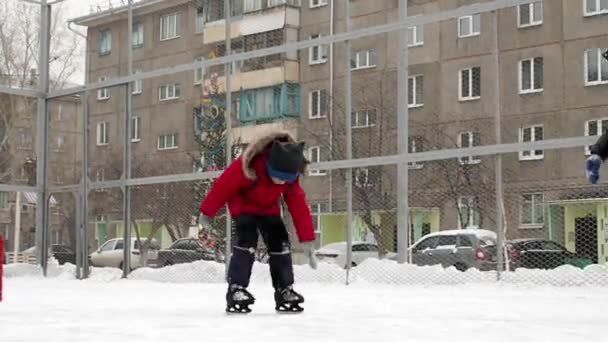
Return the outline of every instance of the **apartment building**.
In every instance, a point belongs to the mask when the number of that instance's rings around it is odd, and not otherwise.
[[[497,11],[497,36],[494,25],[495,13],[484,13],[409,29],[409,146],[412,153],[433,149],[496,144],[495,113],[499,109],[502,143],[599,134],[604,128],[607,107],[608,61],[601,56],[608,46],[608,36],[604,28],[608,20],[606,4],[597,0],[545,1]],[[301,82],[303,102],[300,135],[311,142],[310,154],[314,161],[343,157],[345,117],[342,106],[346,71],[351,67],[353,106],[353,153],[361,157],[396,153],[396,98],[403,95],[396,93],[397,32],[351,41],[351,63],[346,60],[344,44],[301,51]],[[556,240],[573,251],[597,251],[596,259],[606,260],[603,234],[605,186],[587,187],[581,168],[588,149],[566,149],[546,151],[528,151],[503,156],[504,197],[508,238],[538,237]],[[495,167],[492,157],[471,157],[457,160],[410,164],[410,204],[413,241],[432,231],[469,227],[496,229]],[[354,205],[359,217],[372,216],[355,222],[355,239],[364,239],[370,223],[375,224],[386,247],[394,248],[396,219],[395,200],[396,167],[355,170],[355,197]],[[344,182],[337,173],[322,172],[306,180],[309,189],[326,189],[310,194],[322,243],[344,239]],[[300,39],[345,31],[345,3],[338,1],[311,0],[302,9]],[[351,28],[362,28],[398,20],[397,1],[352,1],[351,6]],[[430,14],[480,1],[410,1],[408,15]],[[493,54],[496,35],[498,39],[498,66]],[[333,115],[332,129],[326,129]]]
[[[224,66],[214,66],[209,68],[179,73],[133,83],[133,128],[131,134],[134,177],[164,175],[222,168],[225,161],[224,143],[216,142],[202,151],[200,147],[208,133],[223,129],[227,85]],[[88,74],[91,81],[102,80],[127,74],[127,50],[132,49],[135,73],[225,55],[226,51],[224,1],[214,0],[189,1],[183,0],[167,1],[142,1],[134,4],[133,45],[128,47],[127,7],[120,7],[75,19],[76,23],[87,27],[89,68]],[[230,67],[231,79],[232,140],[237,144],[247,144],[260,130],[276,128],[288,130],[297,135],[300,101],[298,52],[290,52],[234,63]],[[233,2],[230,16],[231,52],[236,53],[274,46],[297,40],[300,21],[299,1],[246,0]],[[122,173],[122,159],[126,86],[99,90],[89,101],[92,138],[90,152],[96,156],[92,163],[92,175],[95,180],[118,179]],[[101,190],[94,194],[92,209],[97,244],[103,243],[109,237],[120,234],[122,217],[120,204],[109,205],[121,197],[110,190]],[[150,230],[150,220],[142,215],[140,227]],[[170,237],[165,231],[157,237],[165,244],[170,243]],[[190,202],[173,204],[192,206]]]

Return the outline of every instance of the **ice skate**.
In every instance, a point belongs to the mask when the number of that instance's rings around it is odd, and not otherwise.
[[[228,290],[226,297],[227,302],[226,313],[242,313],[246,314],[251,312],[250,305],[254,304],[255,300],[252,294],[243,287],[238,285],[231,285]]]
[[[304,302],[304,297],[292,289],[294,288],[290,286],[286,288],[275,292],[276,311],[280,313],[301,313],[304,309],[299,305]]]

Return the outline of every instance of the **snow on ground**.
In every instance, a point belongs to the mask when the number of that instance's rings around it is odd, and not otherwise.
[[[608,271],[603,266],[594,266],[583,271],[567,267],[552,271],[514,272],[497,284],[494,274],[471,271],[463,273],[431,267],[422,268],[400,265],[386,261],[372,261],[361,264],[353,273],[351,286],[344,286],[344,271],[324,263],[317,272],[304,267],[296,267],[296,288],[306,296],[305,311],[302,315],[277,315],[274,310],[267,266],[256,264],[251,289],[258,299],[249,316],[227,316],[224,312],[225,287],[222,266],[204,262],[173,266],[165,269],[143,269],[135,271],[128,280],[120,279],[121,273],[115,269],[93,269],[90,280],[74,280],[74,267],[51,265],[48,278],[42,278],[35,266],[13,265],[7,267],[4,288],[4,302],[0,303],[0,341],[14,342],[45,341],[206,341],[272,341],[282,339],[292,342],[307,341],[409,341],[510,341],[608,341],[605,331],[605,312],[608,305],[608,287],[604,287]]]

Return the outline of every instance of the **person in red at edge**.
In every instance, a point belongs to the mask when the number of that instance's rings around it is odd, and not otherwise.
[[[208,228],[211,219],[227,202],[229,211],[236,225],[236,242],[233,246],[233,254],[230,260],[227,279],[228,285],[226,311],[232,313],[248,313],[256,298],[247,290],[250,280],[259,231],[269,252],[269,262],[272,284],[275,290],[276,311],[300,312],[304,309],[299,305],[304,302],[304,297],[293,289],[294,278],[289,235],[281,217],[280,200],[284,199],[292,218],[299,241],[302,243],[311,267],[316,268],[313,245],[315,236],[310,209],[304,191],[299,183],[299,177],[305,173],[309,162],[304,156],[304,143],[298,143],[289,134],[281,132],[273,132],[263,135],[249,145],[240,157],[233,161],[216,180],[200,207],[199,224]]]

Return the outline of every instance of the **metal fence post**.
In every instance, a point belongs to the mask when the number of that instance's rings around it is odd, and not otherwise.
[[[231,141],[232,137],[231,103],[232,99],[231,92],[231,70],[232,63],[228,63],[224,65],[226,85],[226,102],[224,108],[226,131],[225,139],[226,159],[225,166],[227,167],[232,159]],[[230,263],[232,239],[232,220],[228,208],[226,208],[226,223],[225,262],[226,276],[228,273],[228,268]],[[225,31],[226,56],[231,55],[231,0],[224,1],[225,23],[226,24]]]
[[[498,264],[497,271],[497,280],[500,280],[501,272],[504,262],[503,254],[504,248],[505,231],[506,227],[503,227],[504,214],[504,210],[502,162],[502,156],[500,153],[495,155],[496,201],[496,212],[497,243],[499,248],[497,250],[497,260]],[[494,31],[493,54],[495,73],[493,85],[495,94],[494,108],[495,126],[495,133],[496,145],[501,143],[501,113],[500,97],[500,71],[498,21],[498,9],[493,12],[493,27]]]
[[[40,77],[39,92],[44,95],[38,98],[37,117],[37,167],[36,184],[39,190],[37,198],[36,223],[36,238],[37,256],[43,271],[43,275],[47,276],[48,252],[48,165],[47,159],[48,155],[48,135],[49,131],[48,114],[48,101],[45,97],[49,90],[49,65],[51,6],[47,4],[47,0],[41,0],[41,18],[39,36],[40,45],[39,58]]]
[[[121,187],[123,194],[123,219],[124,235],[123,262],[123,278],[127,278],[131,268],[131,191],[131,187],[126,184],[126,180],[131,178],[131,149],[132,103],[132,82],[126,83],[126,101],[124,141],[123,170],[123,183]],[[127,65],[128,71],[128,75],[131,76],[133,71],[133,58],[132,45],[133,23],[132,0],[128,0],[128,24],[127,55],[128,61]],[[140,251],[143,253],[143,250],[140,245]],[[142,253],[141,257],[144,258]]]
[[[345,87],[345,114],[346,120],[345,124],[346,132],[346,159],[349,160],[353,158],[352,151],[352,94],[352,77],[351,66],[352,45],[351,40],[345,41],[346,53],[345,64],[346,68]],[[346,177],[347,225],[346,230],[347,247],[346,270],[346,284],[349,285],[349,277],[352,266],[352,251],[353,229],[353,171],[351,167],[346,170]],[[346,7],[346,26],[347,32],[351,30],[352,26],[350,1],[345,1]]]
[[[398,106],[397,110],[398,120],[398,153],[402,156],[409,154],[409,114],[408,101],[409,91],[408,86],[409,58],[407,29],[403,29],[399,31],[399,49],[398,72]],[[398,217],[397,228],[397,241],[398,263],[410,262],[407,257],[410,237],[409,236],[410,228],[408,224],[409,206],[409,171],[407,162],[402,161],[398,163],[397,189],[397,213]],[[399,0],[399,20],[406,20],[408,13],[408,5],[407,0]]]

